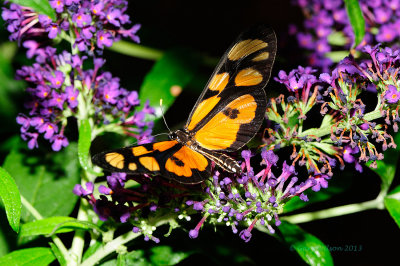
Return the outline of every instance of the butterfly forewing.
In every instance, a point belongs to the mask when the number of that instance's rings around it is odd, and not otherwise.
[[[272,29],[263,26],[259,26],[242,33],[227,51],[222,58],[195,105],[183,130],[179,130],[170,134],[171,140],[117,149],[95,155],[92,159],[94,163],[111,172],[125,172],[129,174],[159,174],[169,179],[188,184],[200,183],[211,176],[211,160],[228,172],[237,173],[241,171],[240,165],[233,159],[221,152],[237,150],[247,143],[257,132],[264,118],[266,107],[266,97],[264,89],[269,79],[276,52],[276,38]],[[177,131],[181,137],[177,137]]]
[[[184,128],[192,134],[199,145],[209,150],[232,151],[239,149],[249,141],[256,133],[261,125],[266,109],[266,99],[264,88],[268,82],[276,52],[276,38],[272,29],[264,26],[259,26],[242,33],[227,51],[222,58],[192,111]]]

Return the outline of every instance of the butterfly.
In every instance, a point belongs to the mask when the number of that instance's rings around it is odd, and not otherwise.
[[[269,80],[276,53],[276,37],[274,32],[271,28],[263,26],[256,26],[240,34],[236,40],[224,54],[196,103],[183,129],[169,133],[169,140],[121,148],[96,154],[92,159],[93,163],[111,172],[124,172],[130,174],[147,174],[160,175],[168,179],[187,184],[198,184],[211,176],[211,161],[224,170],[231,173],[241,173],[241,168],[237,161],[224,153],[238,150],[253,138],[261,126],[267,106],[267,99],[264,89]]]

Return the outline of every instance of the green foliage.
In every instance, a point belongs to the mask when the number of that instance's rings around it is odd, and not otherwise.
[[[354,47],[361,43],[364,37],[365,33],[365,21],[358,0],[345,0],[345,5],[348,16],[354,33],[355,38],[353,46]]]
[[[285,222],[281,222],[283,223],[278,227],[283,237],[283,241],[287,244],[290,250],[296,251],[299,255],[307,264],[312,265],[333,265],[333,260],[328,248],[316,237],[306,232],[296,225]]]
[[[384,199],[384,203],[386,208],[389,212],[391,216],[399,227],[400,227],[400,202],[399,198],[395,198],[387,197]]]
[[[117,265],[121,266],[128,265],[144,265],[142,266],[149,265],[175,265],[182,261],[190,255],[190,253],[184,252],[174,252],[170,246],[155,246],[149,250],[149,254],[144,250],[137,250],[127,253],[123,254],[119,254],[117,259],[105,262],[101,265],[105,266],[106,265]]]
[[[12,265],[29,266],[27,265],[42,266],[40,265],[46,266],[52,262],[55,258],[50,248],[36,247],[38,248],[30,248],[14,251],[0,258],[0,265]]]
[[[44,14],[48,16],[53,20],[57,19],[56,18],[56,14],[55,11],[50,5],[48,0],[9,0],[9,1],[17,4],[23,6],[32,8],[34,10],[40,14]]]
[[[17,186],[14,180],[8,172],[4,169],[0,167],[0,198],[3,202],[7,216],[8,221],[10,225],[15,232],[19,232],[19,228],[21,213],[21,200],[19,191]]]
[[[71,217],[63,217],[56,216],[50,217],[45,219],[33,221],[22,225],[21,230],[19,236],[24,237],[24,236],[47,235],[51,235],[55,233],[62,233],[69,232],[73,231],[77,229],[85,229],[83,230],[95,229],[101,231],[96,225],[87,221],[80,221],[75,219]]]
[[[72,143],[62,151],[57,153],[50,152],[45,156],[36,154],[24,149],[13,149],[6,158],[3,167],[13,176],[22,196],[44,217],[59,216],[66,216],[70,214],[78,198],[72,192],[74,185],[79,182],[79,170],[77,156],[77,145]],[[26,208],[22,208],[22,219],[26,222],[34,220],[31,214]]]
[[[175,99],[179,94],[193,78],[196,72],[197,66],[197,62],[199,62],[198,55],[188,50],[182,49],[177,50],[166,51],[163,56],[157,61],[149,73],[145,77],[144,81],[140,89],[140,93],[139,98],[142,104],[149,100],[150,105],[156,109],[156,116],[157,118],[161,117],[160,104],[160,99],[162,99],[164,113],[172,105]]]
[[[375,172],[376,172],[381,179],[382,183],[381,188],[381,190],[387,192],[394,178],[398,164],[399,157],[400,153],[400,146],[398,145],[395,149],[391,148],[386,151],[385,150],[384,156],[385,156],[383,160],[377,161],[377,168],[370,168]],[[400,143],[400,134],[395,134],[394,139],[395,143]]]
[[[79,162],[82,168],[86,170],[90,169],[89,168],[89,164],[88,166],[89,160],[89,152],[91,144],[91,128],[90,123],[88,119],[85,119],[81,121],[79,128],[78,150],[78,154]]]
[[[63,266],[67,265],[67,263],[64,257],[56,245],[51,242],[49,242],[50,247],[54,255],[61,266]]]

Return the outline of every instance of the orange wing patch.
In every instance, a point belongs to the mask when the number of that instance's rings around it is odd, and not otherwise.
[[[140,156],[144,154],[150,153],[152,151],[148,151],[144,146],[136,146],[138,147],[133,147],[132,150],[132,152],[134,156]]]
[[[132,162],[133,163],[129,163],[128,168],[128,169],[132,171],[136,171],[137,169],[137,164]]]
[[[202,101],[197,107],[187,128],[189,130],[193,130],[196,125],[216,106],[220,100],[222,98],[216,97],[218,96],[214,96]]]
[[[207,168],[208,164],[207,160],[204,156],[197,152],[196,152],[185,146],[184,146],[167,160],[165,165],[165,169],[170,172],[176,175],[180,176],[191,177],[193,174],[192,169],[195,169],[199,171],[203,171]]]
[[[247,68],[242,70],[236,75],[235,80],[235,85],[238,86],[253,86],[258,84],[262,82],[263,78],[262,74],[256,70],[252,68]]]
[[[234,61],[241,59],[268,46],[268,43],[258,39],[253,39],[255,40],[247,39],[249,40],[244,40],[234,45],[232,49],[229,51],[228,55],[228,59]]]
[[[124,167],[124,157],[122,154],[114,152],[110,152],[112,153],[105,154],[105,161],[111,165],[112,166],[116,168],[121,169]]]
[[[226,72],[223,73],[215,75],[210,82],[209,87],[210,90],[221,92],[226,86],[229,80],[229,74]]]
[[[267,60],[269,58],[270,54],[269,52],[264,52],[262,53],[261,53],[252,59],[252,61],[260,61]]]
[[[245,94],[236,99],[229,104],[215,116],[195,134],[196,141],[203,147],[210,150],[221,150],[229,148],[236,140],[236,136],[242,124],[250,123],[255,117],[255,113],[257,106],[257,104],[253,96],[249,94]]]
[[[140,156],[139,161],[147,170],[152,171],[159,171],[160,169],[160,167],[156,159],[153,157],[145,156],[147,157],[141,157]]]
[[[165,151],[171,148],[177,144],[179,142],[175,141],[165,141],[161,142],[158,142],[153,144],[153,149],[156,150],[157,150],[161,152]]]

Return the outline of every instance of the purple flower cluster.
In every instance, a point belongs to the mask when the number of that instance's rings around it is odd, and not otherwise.
[[[267,110],[267,118],[277,124],[266,129],[269,137],[264,140],[269,149],[285,146],[294,146],[290,159],[301,166],[305,165],[310,173],[326,173],[332,177],[332,170],[338,160],[343,170],[344,162],[354,164],[356,170],[362,171],[361,162],[372,161],[371,167],[375,166],[377,160],[383,159],[383,154],[376,149],[376,143],[382,143],[383,152],[389,147],[397,147],[387,130],[389,125],[393,126],[394,131],[398,131],[399,114],[398,105],[400,94],[399,82],[400,60],[400,50],[393,50],[387,47],[381,48],[377,45],[373,47],[366,45],[363,49],[371,58],[360,63],[351,57],[347,57],[341,61],[331,73],[323,73],[316,77],[314,69],[300,67],[289,72],[280,71],[275,80],[280,83],[285,85],[291,95],[287,97],[287,103],[283,95],[271,99],[271,103]],[[330,139],[322,139],[322,135],[317,136],[311,133],[318,131],[308,129],[308,134],[299,129],[299,124],[289,125],[291,118],[295,117],[301,121],[306,119],[308,114],[316,104],[320,104],[320,113],[325,117],[321,123],[330,131]],[[371,117],[372,113],[366,114],[366,108],[359,95],[365,91],[373,91],[379,99],[378,105],[374,109],[380,112],[374,114],[375,120],[384,116],[386,125],[378,124],[364,117]]]
[[[57,14],[57,18],[54,22],[46,15],[35,13],[32,9],[14,4],[11,4],[9,8],[3,7],[2,17],[6,21],[8,31],[11,33],[10,40],[23,40],[46,36],[51,39],[61,36],[61,32],[66,32],[72,42],[74,47],[81,51],[91,51],[96,48],[101,49],[108,47],[123,37],[130,37],[134,42],[139,42],[139,38],[136,34],[141,25],[137,24],[129,28],[122,27],[131,22],[129,17],[126,13],[128,0],[100,0],[96,1],[82,0],[49,0],[50,4],[55,10]]]
[[[196,238],[202,225],[206,222],[214,224],[223,224],[231,227],[233,232],[237,235],[240,227],[248,226],[238,234],[246,242],[250,240],[253,227],[257,225],[265,226],[271,233],[275,232],[274,226],[280,226],[279,214],[287,201],[296,196],[305,201],[309,201],[304,192],[310,188],[315,192],[328,186],[327,180],[331,177],[320,173],[312,176],[302,182],[298,182],[294,166],[283,163],[282,172],[276,177],[270,169],[278,164],[278,156],[271,151],[263,150],[261,154],[263,168],[258,173],[254,173],[254,169],[250,166],[251,151],[245,149],[242,153],[243,160],[242,165],[243,173],[239,175],[228,174],[224,172],[214,171],[212,180],[190,188],[169,182],[160,177],[134,176],[129,176],[125,174],[115,173],[107,177],[107,186],[101,185],[98,189],[101,195],[97,200],[93,195],[93,183],[86,184],[86,188],[77,184],[74,189],[75,194],[87,199],[102,221],[110,218],[123,223],[128,222],[132,224],[134,233],[142,232],[148,238],[158,243],[159,239],[154,237],[152,227],[147,225],[145,221],[140,219],[143,214],[159,216],[166,212],[173,210],[179,219],[186,217],[190,221],[188,213],[192,213],[192,209],[203,216],[195,228],[189,231],[189,238]],[[125,188],[125,184],[130,178],[142,185],[134,188]]]
[[[17,121],[21,126],[21,134],[23,139],[27,141],[30,149],[38,147],[38,138],[40,134],[52,144],[52,150],[57,151],[68,145],[68,140],[63,133],[67,123],[67,117],[93,117],[95,122],[94,127],[100,127],[113,121],[115,128],[119,126],[129,134],[140,139],[146,139],[151,131],[152,123],[143,121],[146,114],[155,112],[147,105],[141,112],[135,112],[134,108],[140,104],[137,91],[129,91],[120,87],[119,79],[114,77],[108,72],[100,72],[99,69],[103,64],[105,60],[98,58],[93,59],[94,69],[83,70],[83,63],[87,56],[72,55],[65,51],[60,54],[56,54],[56,49],[51,47],[37,48],[34,41],[29,41],[32,45],[28,53],[35,57],[36,61],[32,66],[25,66],[16,72],[18,77],[28,82],[30,86],[27,90],[32,98],[25,106],[30,110],[28,115],[21,114],[17,117]]]
[[[309,59],[308,63],[312,66],[321,68],[324,71],[328,71],[334,62],[326,56],[326,53],[333,51],[349,50],[354,41],[354,35],[342,0],[298,0],[294,3],[301,8],[306,17],[304,24],[305,32],[301,32],[293,25],[292,33],[296,33],[299,45],[303,48],[310,51]],[[362,42],[356,49],[360,50],[367,44],[373,45],[379,42],[394,43],[400,35],[400,0],[379,0],[375,1],[361,0],[360,4],[366,23],[366,34]]]
[[[279,226],[281,222],[278,215],[287,201],[296,196],[305,201],[308,201],[308,197],[303,193],[310,188],[314,191],[318,191],[322,188],[327,188],[328,184],[326,180],[331,178],[324,174],[320,174],[312,176],[302,182],[298,182],[299,178],[295,176],[296,174],[294,166],[283,163],[281,175],[277,176],[271,171],[272,166],[276,166],[278,161],[278,156],[270,150],[268,151],[264,149],[261,154],[263,168],[259,172],[255,173],[253,168],[250,164],[250,158],[253,156],[250,150],[245,150],[241,153],[244,160],[242,163],[243,174],[239,176],[228,175],[215,170],[213,181],[205,190],[208,195],[208,197],[200,202],[187,200],[186,204],[204,215],[203,217],[194,229],[189,232],[189,237],[196,238],[201,227],[205,221],[216,224],[222,223],[231,227],[234,234],[239,233],[238,226],[248,225],[246,229],[240,231],[239,235],[244,241],[248,242],[252,236],[251,232],[255,225],[265,226],[270,233],[275,233],[274,226]]]

